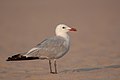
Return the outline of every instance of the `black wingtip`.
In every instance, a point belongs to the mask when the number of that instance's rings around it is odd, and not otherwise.
[[[18,55],[14,55],[11,57],[7,57],[9,58],[5,61],[14,61],[27,60],[32,60],[39,59],[39,57],[27,57],[20,54],[16,54]]]

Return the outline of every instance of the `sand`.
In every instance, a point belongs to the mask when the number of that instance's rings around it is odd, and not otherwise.
[[[39,0],[0,0],[0,80],[120,80],[120,4],[119,6],[120,1],[118,0],[70,0],[49,0],[51,1]],[[7,62],[6,58],[16,53],[23,52],[27,51],[43,40],[47,37],[54,35],[54,30],[57,24],[60,24],[61,22],[77,29],[77,32],[70,32],[71,40],[71,47],[69,52],[61,59],[57,60],[58,66],[58,74],[50,74],[49,71],[48,61],[46,60],[21,61]]]

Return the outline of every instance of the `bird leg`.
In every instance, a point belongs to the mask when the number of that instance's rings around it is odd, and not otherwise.
[[[54,60],[54,64],[55,72],[52,71],[52,64],[50,59],[49,61],[50,73],[55,74],[57,74],[57,67],[56,60]]]
[[[50,73],[53,73],[52,70],[51,60],[49,60],[49,61]]]
[[[54,74],[57,74],[57,67],[56,60],[55,58],[54,63],[55,70]]]

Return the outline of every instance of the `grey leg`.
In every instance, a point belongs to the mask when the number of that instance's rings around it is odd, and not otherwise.
[[[51,60],[49,60],[49,63],[50,73],[54,73],[52,71]]]
[[[57,74],[57,67],[56,60],[54,60],[54,64],[55,70],[54,74]]]

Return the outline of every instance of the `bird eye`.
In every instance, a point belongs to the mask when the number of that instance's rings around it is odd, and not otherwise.
[[[61,27],[64,29],[65,29],[65,27]]]

